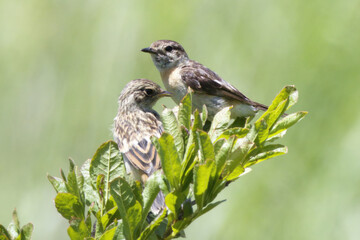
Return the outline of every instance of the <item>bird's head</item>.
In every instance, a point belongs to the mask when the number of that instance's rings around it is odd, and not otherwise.
[[[150,47],[142,49],[141,51],[143,52],[150,53],[150,54],[155,65],[159,71],[163,71],[177,66],[180,63],[188,59],[188,56],[183,47],[178,43],[174,41],[168,40],[159,40],[157,41],[152,43]]]
[[[127,84],[121,93],[119,99],[119,108],[125,108],[129,110],[131,109],[140,108],[144,110],[148,110],[152,108],[156,101],[162,97],[169,96],[172,94],[171,93],[162,89],[159,85],[147,79],[137,79],[133,80]]]

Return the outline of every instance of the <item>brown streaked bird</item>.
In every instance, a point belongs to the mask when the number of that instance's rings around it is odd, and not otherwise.
[[[160,157],[150,139],[152,136],[159,137],[163,131],[163,127],[158,113],[152,109],[153,106],[159,98],[166,96],[170,96],[170,93],[161,89],[159,85],[147,79],[137,79],[128,83],[120,94],[118,101],[119,106],[117,115],[114,120],[114,125],[113,132],[114,138],[118,145],[120,151],[123,155],[127,172],[131,173],[134,178],[140,181],[144,184],[147,181],[148,177],[161,167]],[[159,192],[151,208],[152,212],[156,215],[165,206],[163,193]]]
[[[204,103],[208,110],[210,119],[220,110],[225,107],[233,106],[231,111],[234,118],[239,117],[243,117],[254,116],[259,109],[265,111],[269,108],[267,106],[253,101],[248,98],[233,86],[224,80],[213,71],[201,64],[190,59],[182,46],[177,42],[169,40],[158,40],[149,47],[140,50],[150,54],[155,65],[159,71],[163,82],[167,90],[171,92],[173,99],[178,105],[186,93],[189,86],[194,91],[193,98],[193,107],[201,110]]]

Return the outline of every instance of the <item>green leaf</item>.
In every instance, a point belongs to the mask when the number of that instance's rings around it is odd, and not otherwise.
[[[10,240],[12,239],[6,228],[2,225],[0,223],[0,240]]]
[[[240,176],[245,170],[243,166],[241,165],[237,165],[231,173],[226,177],[226,181],[232,181]]]
[[[180,177],[181,181],[181,185],[185,188],[189,185],[191,180],[191,176],[188,176],[191,174],[191,170],[192,170],[195,164],[194,160],[196,156],[197,150],[197,145],[194,141],[192,136],[192,142],[190,146],[188,147],[184,157],[184,160],[182,164],[181,172]]]
[[[117,206],[115,206],[104,214],[101,218],[101,223],[103,227],[104,228],[108,227],[114,220],[116,217],[116,219],[120,219],[121,217],[119,214],[119,212]]]
[[[185,201],[186,197],[182,192],[178,191],[174,191],[165,196],[165,201],[166,205],[169,209],[170,211],[174,213],[175,217],[176,218],[177,218],[179,211],[181,207],[181,204]]]
[[[167,214],[166,215],[167,211],[165,210],[163,210],[162,214],[161,214],[148,225],[143,231],[138,239],[139,240],[144,240],[149,239],[150,235],[159,227],[162,221],[163,221]]]
[[[272,103],[269,107],[267,111],[263,114],[263,116],[268,112],[274,111],[281,103],[283,101],[287,99],[289,99],[289,104],[287,108],[287,109],[297,102],[298,97],[298,93],[295,87],[296,86],[291,85],[289,86],[285,86],[275,98]]]
[[[87,237],[91,237],[91,233],[89,229],[87,227],[83,219],[79,224],[73,225],[70,226],[67,231],[69,236],[71,240],[83,240]]]
[[[215,158],[214,148],[211,141],[209,136],[206,132],[199,130],[197,130],[196,135],[197,133],[197,137],[199,144],[199,154],[200,162],[205,162],[205,160],[209,159],[214,160]]]
[[[102,225],[102,213],[100,209],[99,211],[95,213],[93,211],[93,213],[95,216],[97,221],[95,221],[96,225],[95,232],[95,238],[97,239],[103,234],[105,230],[105,226]]]
[[[67,182],[65,183],[67,190],[67,192],[72,194],[76,196],[81,200],[80,194],[81,196],[80,190],[81,186],[81,182],[78,182],[78,178],[77,177],[74,168],[73,171],[72,171],[68,173]],[[83,184],[83,179],[82,182]]]
[[[236,168],[237,172],[239,169],[238,165],[242,165],[245,160],[245,158],[248,153],[253,145],[253,143],[247,139],[245,138],[243,139],[238,139],[237,142],[241,142],[241,144],[230,154],[223,171],[222,175],[226,180],[230,180],[226,178],[230,176],[230,175]],[[230,177],[233,178],[233,176]]]
[[[105,186],[104,182],[105,176],[101,174],[97,176],[96,183],[96,187],[98,194],[99,192],[100,198],[101,199],[105,198],[104,197],[104,190]]]
[[[12,214],[12,220],[9,225],[7,231],[8,229],[8,232],[11,236],[13,239],[17,238],[20,233],[20,224],[18,218],[17,212],[15,208]]]
[[[109,230],[105,231],[103,235],[101,236],[100,240],[113,240],[116,232],[117,228],[112,228]]]
[[[208,212],[220,204],[226,201],[227,200],[222,200],[220,201],[216,201],[218,202],[208,204],[207,206],[200,211],[198,216],[196,217],[198,217]]]
[[[159,139],[157,139],[153,137],[152,139],[155,146],[160,156],[163,171],[173,189],[178,189],[180,186],[180,182],[181,164],[179,156],[177,152],[177,150],[174,143],[174,138],[169,134],[165,132],[164,132]]]
[[[90,176],[94,185],[96,182],[97,176],[101,174],[105,176],[104,182],[105,186],[104,192],[105,192],[104,198],[106,203],[109,198],[109,186],[111,181],[118,177],[126,175],[123,171],[123,161],[119,153],[117,144],[113,141],[108,141],[101,145],[96,152],[91,161],[90,170]]]
[[[74,195],[70,193],[58,193],[55,199],[55,205],[56,207],[58,212],[65,218],[69,220],[73,217],[79,218],[80,219],[84,219],[84,210],[82,205],[79,199]]]
[[[215,115],[211,125],[210,129],[208,133],[210,137],[212,142],[216,142],[215,141],[228,126],[229,126],[231,113],[230,111],[231,107],[227,107],[225,108],[224,108]]]
[[[196,109],[193,115],[194,117],[193,125],[192,126],[192,130],[195,131],[199,129],[201,130],[203,127],[200,115],[198,109]]]
[[[180,158],[182,158],[184,153],[184,140],[183,138],[181,129],[175,116],[175,115],[172,110],[165,108],[161,115],[161,118],[163,125],[165,131],[173,136],[175,145],[178,152]]]
[[[271,144],[273,145],[268,145],[264,147],[255,149],[250,152],[248,157],[249,159],[247,163],[246,162],[245,167],[247,167],[260,162],[276,156],[282,155],[287,153],[287,147],[280,144]]]
[[[141,182],[139,181],[132,181],[131,183],[130,181],[130,186],[135,196],[137,201],[143,206],[143,195],[142,197],[143,186]]]
[[[209,182],[212,169],[215,165],[214,161],[210,160],[206,162],[206,163],[195,166],[194,171],[195,169],[194,176],[194,188],[195,200],[197,204],[199,209],[202,209],[203,206],[206,205],[205,198],[205,193],[208,188],[208,184]]]
[[[134,205],[129,208],[127,212],[129,225],[130,226],[130,230],[133,234],[134,239],[138,238],[138,237],[140,234],[138,227],[139,226],[140,226],[142,219],[142,207],[141,205],[137,200]]]
[[[32,223],[29,223],[25,225],[21,228],[21,234],[20,232],[21,238],[21,240],[31,240],[32,232],[33,232],[33,228],[34,228]]]
[[[222,133],[221,134],[216,140],[217,142],[220,139],[225,138],[223,139],[228,139],[233,136],[237,137],[238,138],[242,138],[246,136],[249,132],[249,129],[245,128],[240,128],[236,127],[236,128],[227,129]]]
[[[184,146],[186,146],[188,142],[189,135],[189,131],[185,126],[181,125],[181,130],[183,138]]]
[[[216,171],[216,175],[218,179],[220,177],[226,162],[226,161],[228,158],[230,151],[235,140],[235,136],[232,136],[227,142],[225,139],[221,139],[216,142],[214,146],[214,152],[216,153],[215,157]]]
[[[121,223],[119,223],[118,228],[117,226],[114,236],[115,237],[111,240],[124,240],[126,239],[124,235],[123,234],[124,230],[123,229],[123,224]]]
[[[203,127],[204,126],[207,120],[208,116],[208,111],[206,106],[204,103],[202,110],[201,117]]]
[[[145,187],[142,194],[144,200],[143,219],[144,220],[145,220],[147,215],[150,210],[151,206],[160,190],[158,182],[158,178],[161,173],[162,172],[158,171],[156,172],[150,176],[145,184]]]
[[[52,185],[57,193],[60,192],[67,192],[67,191],[64,180],[60,178],[51,176],[52,175],[47,174],[47,177],[49,181]]]
[[[178,118],[179,122],[188,129],[190,129],[191,120],[192,108],[192,95],[191,93],[187,93],[181,101],[179,105]]]
[[[308,112],[302,111],[288,115],[280,120],[272,127],[270,131],[269,138],[274,137],[274,136],[279,134],[292,126],[298,122],[303,119]]]
[[[76,164],[75,163],[73,159],[71,158],[69,158],[69,163],[70,167],[69,168],[69,172],[74,171],[74,168]]]
[[[81,174],[83,175],[84,181],[83,187],[82,189],[85,195],[86,205],[89,206],[93,203],[93,202],[98,203],[100,199],[99,196],[98,191],[97,193],[96,188],[93,184],[92,180],[90,176],[90,169],[91,159],[89,159],[85,161],[80,170]]]
[[[180,220],[178,220],[174,223],[172,227],[172,231],[173,231],[171,235],[173,239],[174,238],[180,237],[184,238],[186,237],[184,232],[180,232],[184,229],[192,222],[193,218],[189,217],[190,218],[184,218]]]
[[[258,136],[257,137],[256,142],[258,146],[262,144],[268,137],[269,131],[284,112],[297,101],[297,97],[298,95],[295,86],[286,86],[276,97],[271,104],[268,109],[255,123],[255,127],[258,132]]]
[[[111,182],[111,186],[110,190],[112,195],[114,198],[121,216],[123,220],[124,232],[126,239],[134,239],[137,226],[141,221],[141,212],[142,208],[140,203],[136,199],[135,195],[132,191],[130,185],[124,179],[120,177]]]
[[[65,182],[67,181],[66,178],[65,174],[63,170],[64,169],[60,169],[60,173],[62,178]]]

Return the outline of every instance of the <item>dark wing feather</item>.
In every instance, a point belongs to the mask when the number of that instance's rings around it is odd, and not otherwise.
[[[147,174],[148,176],[150,175],[155,171],[160,168],[160,159],[155,147],[154,146],[151,141],[149,141],[145,139],[142,139],[137,145],[133,145],[126,153],[124,153],[127,159],[135,168],[140,170]]]
[[[243,94],[233,86],[224,80],[214,72],[201,64],[194,61],[190,61],[190,63],[182,67],[181,72],[182,80],[190,87],[197,92],[200,93],[228,98],[230,100],[235,100],[246,104],[251,105],[263,110],[268,109],[265,105],[252,101]]]

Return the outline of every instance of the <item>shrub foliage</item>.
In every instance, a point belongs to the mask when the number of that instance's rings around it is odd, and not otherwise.
[[[93,157],[79,167],[70,158],[70,168],[66,175],[61,169],[61,177],[47,176],[56,191],[55,205],[58,212],[69,221],[68,234],[71,239],[98,239],[103,240],[112,239],[116,240],[125,239],[169,239],[184,236],[184,231],[194,220],[216,207],[224,201],[214,201],[219,193],[230,184],[249,171],[251,166],[268,159],[287,153],[287,147],[275,142],[284,136],[288,128],[300,121],[308,113],[301,111],[284,116],[285,112],[296,103],[298,96],[297,90],[292,86],[286,86],[275,98],[267,111],[262,114],[254,123],[250,123],[250,119],[231,119],[231,108],[225,108],[216,114],[211,123],[207,119],[207,111],[205,105],[200,112],[192,109],[192,96],[191,91],[186,95],[176,111],[166,108],[162,112],[161,117],[165,130],[159,139],[153,138],[152,140],[161,158],[162,169],[152,175],[144,186],[134,180],[126,173],[122,157],[115,142],[111,141],[106,142],[99,147]],[[150,212],[150,208],[160,189],[164,194],[167,208],[155,216]],[[1,225],[0,236],[9,235]],[[18,229],[18,233],[23,231]],[[3,239],[13,239],[9,237]]]

